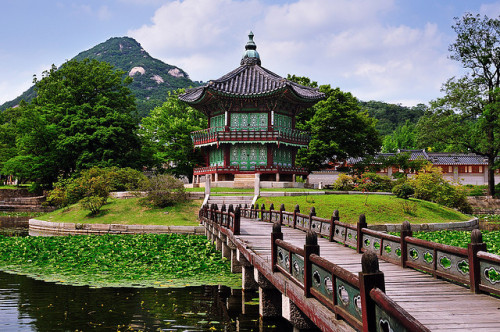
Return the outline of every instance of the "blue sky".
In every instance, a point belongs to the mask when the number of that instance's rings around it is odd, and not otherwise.
[[[194,81],[215,79],[237,67],[250,29],[254,33],[263,66],[279,75],[296,74],[351,92],[361,100],[378,100],[411,106],[420,103],[426,103],[441,96],[440,87],[447,79],[461,73],[460,65],[448,59],[448,45],[454,40],[453,19],[469,12],[498,17],[500,13],[500,0],[309,0],[281,1],[259,0],[186,0],[182,1],[150,0],[94,0],[90,1],[68,0],[1,0],[0,5],[0,104],[16,97],[30,86],[34,74],[39,75],[53,64],[58,66],[82,51],[90,48],[112,37],[127,36],[135,38],[152,56],[184,69]]]

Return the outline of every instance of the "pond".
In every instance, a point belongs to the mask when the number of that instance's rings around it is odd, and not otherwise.
[[[205,286],[178,288],[93,288],[86,286],[72,286],[36,280],[25,276],[0,272],[0,331],[222,331],[279,331],[291,329],[289,323],[284,319],[260,321],[259,317],[258,292],[244,293],[240,290],[222,286]],[[0,234],[11,236],[26,235],[28,229],[23,225],[0,225]]]
[[[272,321],[259,322],[257,293],[245,294],[246,304],[242,306],[242,292],[222,286],[207,286],[172,289],[138,288],[90,288],[86,286],[69,286],[35,280],[24,276],[0,272],[0,331],[211,331],[280,331],[289,329],[288,323],[283,319]]]

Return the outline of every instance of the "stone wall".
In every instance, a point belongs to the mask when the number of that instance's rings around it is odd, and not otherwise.
[[[22,188],[18,189],[0,189],[0,201],[2,201],[8,198],[25,197],[34,197],[38,195],[29,192],[28,189]]]
[[[33,236],[73,235],[84,235],[121,234],[144,234],[148,233],[163,234],[169,233],[184,234],[193,234],[204,235],[205,229],[203,226],[170,226],[148,225],[134,225],[112,224],[93,224],[71,223],[63,223],[51,222],[34,219],[29,219],[29,234]]]

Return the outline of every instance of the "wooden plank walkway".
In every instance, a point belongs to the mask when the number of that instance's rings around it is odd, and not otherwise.
[[[500,299],[484,294],[474,294],[467,288],[439,279],[413,269],[406,268],[380,260],[380,269],[385,275],[386,294],[416,319],[432,331],[500,331]],[[240,234],[234,237],[244,243],[254,252],[270,264],[271,260],[271,243],[270,236],[272,229],[272,223],[259,221],[253,219],[241,218]],[[361,255],[352,249],[323,238],[317,238],[320,246],[320,256],[356,274],[361,270]],[[303,231],[282,226],[283,240],[299,247],[303,247],[305,240],[305,235]]]

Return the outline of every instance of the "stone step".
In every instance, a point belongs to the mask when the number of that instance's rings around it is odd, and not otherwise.
[[[235,181],[239,179],[250,179],[254,180],[255,178],[255,174],[236,174],[235,173],[234,178]]]

